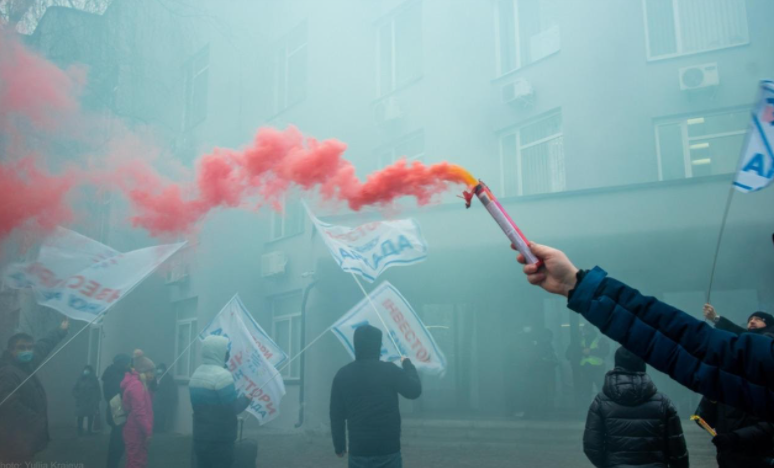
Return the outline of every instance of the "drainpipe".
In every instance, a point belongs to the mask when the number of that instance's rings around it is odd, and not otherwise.
[[[304,415],[305,406],[305,353],[300,358],[300,372],[299,372],[301,379],[299,393],[299,411],[298,420],[294,427],[297,429],[303,426],[305,414]],[[302,295],[301,314],[302,325],[301,334],[301,343],[305,344],[306,316],[306,308],[311,290],[316,286],[318,280],[312,280],[305,288]],[[314,273],[312,272],[308,272],[304,274],[313,277]]]

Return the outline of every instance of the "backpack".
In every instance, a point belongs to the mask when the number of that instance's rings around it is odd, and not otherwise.
[[[121,426],[125,424],[127,420],[127,416],[122,404],[122,397],[121,393],[117,393],[109,402],[109,409],[115,426]]]

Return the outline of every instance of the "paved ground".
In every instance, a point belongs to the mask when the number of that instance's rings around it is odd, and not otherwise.
[[[409,468],[466,468],[499,467],[571,468],[592,466],[583,455],[581,446],[582,424],[578,422],[516,422],[406,421],[404,425],[404,467]],[[258,467],[325,468],[346,468],[346,460],[337,458],[333,453],[329,437],[323,434],[298,433],[292,434],[262,433],[249,435],[260,440]],[[54,430],[55,439],[38,458],[39,464],[33,468],[100,468],[104,466],[108,436],[77,437],[69,430]],[[182,435],[164,435],[155,438],[149,454],[150,468],[190,467],[190,439]],[[684,423],[690,451],[692,467],[715,467],[714,453],[707,437],[694,425]]]

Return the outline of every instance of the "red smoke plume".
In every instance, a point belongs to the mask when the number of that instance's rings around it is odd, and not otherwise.
[[[403,160],[371,175],[363,183],[356,177],[354,166],[342,157],[347,145],[337,140],[320,141],[304,136],[293,126],[283,131],[267,128],[260,129],[251,145],[243,150],[218,149],[198,160],[195,185],[185,186],[164,182],[148,168],[136,165],[124,167],[120,172],[119,185],[129,198],[136,212],[132,219],[133,224],[145,228],[154,235],[184,233],[210,211],[219,207],[237,207],[247,202],[254,195],[276,206],[283,193],[293,185],[309,190],[318,189],[324,199],[346,202],[350,208],[357,211],[367,205],[385,205],[402,196],[414,196],[420,205],[429,203],[433,196],[447,189],[447,183],[466,183],[466,178],[458,166],[442,163],[428,166],[416,161],[410,164]]]

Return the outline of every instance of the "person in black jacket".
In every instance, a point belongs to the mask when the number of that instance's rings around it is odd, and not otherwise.
[[[117,354],[113,360],[113,364],[107,367],[102,376],[103,388],[103,396],[107,405],[106,416],[106,422],[111,427],[111,431],[108,449],[106,465],[107,468],[117,468],[123,456],[125,449],[122,432],[123,426],[118,426],[114,423],[110,406],[110,400],[121,393],[120,385],[125,375],[130,369],[132,358],[126,354]]]
[[[93,430],[94,418],[99,412],[100,393],[101,393],[99,381],[94,374],[94,368],[90,365],[86,365],[73,388],[72,393],[76,403],[77,431],[79,435],[87,434],[90,435],[94,434]],[[86,431],[83,427],[84,419],[86,423]]]
[[[355,361],[341,368],[335,376],[332,387],[330,405],[331,429],[335,453],[341,458],[347,453],[346,428],[349,436],[349,468],[402,468],[402,462],[400,442],[401,423],[398,394],[410,399],[417,399],[421,394],[421,383],[415,367],[408,358],[402,360],[402,370],[392,363],[379,361],[382,344],[382,330],[369,325],[364,325],[357,328],[354,333]]]
[[[153,399],[154,425],[154,433],[164,433],[171,429],[174,420],[174,416],[178,401],[178,387],[169,371],[168,373],[166,364],[162,363],[158,366],[156,371],[158,382]]]
[[[606,374],[603,389],[597,396],[589,409],[583,441],[585,454],[597,468],[636,466],[642,468],[687,468],[690,462],[679,417],[674,406],[667,396],[659,393],[646,371],[645,362],[621,346],[615,353],[615,368]]]
[[[527,264],[524,256],[520,253],[516,260],[525,265],[523,269],[528,281],[554,294],[562,295],[568,298],[568,308],[579,313],[604,334],[686,387],[711,399],[737,407],[753,415],[774,422],[774,340],[770,337],[747,333],[737,336],[727,332],[713,329],[710,325],[652,297],[648,297],[623,283],[607,276],[607,272],[598,267],[588,270],[578,270],[561,250],[530,242],[529,248],[543,262],[539,264]]]
[[[717,460],[720,468],[748,467],[753,468],[774,466],[774,426],[731,406],[711,401],[705,397],[701,401],[696,413],[715,429],[718,435],[711,440],[717,448]],[[745,333],[764,334],[771,334],[774,323],[774,317],[764,312],[755,312],[748,319],[746,329],[717,314],[710,304],[704,306],[705,317],[715,323],[717,328],[737,334]]]

